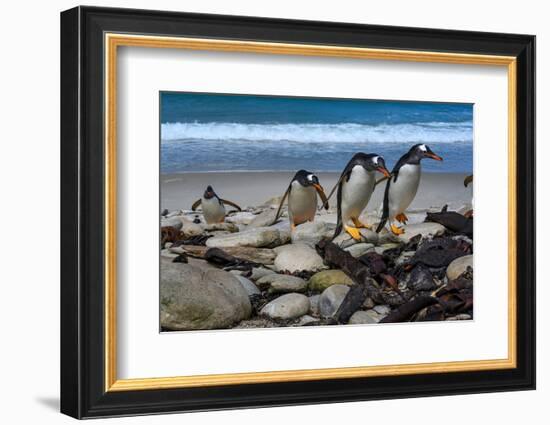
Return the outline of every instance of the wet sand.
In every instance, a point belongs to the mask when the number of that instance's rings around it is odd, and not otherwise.
[[[215,172],[213,173],[190,173],[161,175],[161,210],[190,209],[193,202],[200,198],[207,185],[212,185],[218,196],[235,202],[242,207],[261,205],[267,200],[273,197],[283,195],[294,173],[287,172]],[[415,198],[408,210],[423,210],[433,208],[440,208],[447,203],[451,210],[458,209],[464,205],[471,202],[472,192],[471,187],[465,188],[462,183],[466,174],[450,173],[423,173],[419,189]],[[385,182],[377,186],[367,208],[368,212],[379,209],[383,198]],[[328,195],[339,177],[339,173],[317,173],[321,183]],[[331,207],[336,205],[336,193],[331,199]]]

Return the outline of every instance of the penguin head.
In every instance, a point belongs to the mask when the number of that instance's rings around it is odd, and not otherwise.
[[[386,167],[384,158],[382,156],[375,154],[366,154],[363,161],[363,166],[366,170],[371,172],[373,171],[377,171],[381,173],[386,177],[390,177],[390,173]]]
[[[210,199],[216,196],[216,194],[213,189],[212,186],[208,185],[203,195],[205,199]]]
[[[410,151],[411,159],[415,159],[420,160],[426,158],[430,158],[442,162],[443,158],[433,152],[430,147],[425,144],[417,144],[412,147]]]
[[[312,186],[320,186],[318,177],[314,174],[306,170],[299,170],[296,174],[293,179],[293,181],[296,181],[301,185],[305,187]]]

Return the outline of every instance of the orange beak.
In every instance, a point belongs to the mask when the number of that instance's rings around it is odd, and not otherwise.
[[[391,175],[389,171],[386,168],[382,167],[378,167],[376,170],[383,174],[384,176],[389,178]]]
[[[321,199],[322,203],[322,205],[324,205],[326,210],[328,210],[329,209],[328,200],[324,191],[323,187],[319,184],[313,184],[314,187],[318,193]]]
[[[439,161],[443,161],[443,158],[439,156],[434,153],[428,153],[427,156],[435,160]]]

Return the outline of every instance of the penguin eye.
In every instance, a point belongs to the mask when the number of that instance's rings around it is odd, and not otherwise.
[[[307,175],[307,180],[310,182],[314,181],[313,180],[313,176],[314,175],[311,174]]]
[[[424,152],[427,152],[428,149],[426,145],[424,144],[423,144],[419,146],[419,149]]]

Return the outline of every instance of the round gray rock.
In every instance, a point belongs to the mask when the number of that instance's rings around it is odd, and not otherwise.
[[[329,318],[333,316],[337,312],[345,297],[349,290],[349,286],[338,284],[331,286],[324,291],[321,295],[319,301],[319,311],[321,316]]]
[[[291,275],[277,274],[270,274],[261,278],[256,282],[259,287],[263,289],[269,289],[270,294],[271,293],[303,292],[307,287],[307,282],[303,279]]]
[[[297,318],[304,315],[308,312],[310,306],[308,298],[305,295],[296,293],[290,293],[281,296],[273,300],[263,307],[261,311],[261,314],[274,319],[283,319],[285,320]]]
[[[316,221],[312,222],[306,222],[296,227],[291,236],[292,244],[302,243],[314,247],[318,242],[324,238],[328,238],[332,236],[334,231],[335,226],[321,221]]]
[[[467,256],[460,257],[452,261],[448,266],[446,272],[447,278],[451,281],[456,279],[465,272],[466,272],[469,266],[473,269],[473,255],[465,255]]]
[[[305,270],[308,271],[319,271],[327,268],[324,264],[322,259],[312,247],[302,244],[292,244],[284,249],[280,250],[275,260],[274,264],[276,271],[287,271],[292,272]]]
[[[261,294],[261,292],[255,284],[247,278],[243,276],[239,275],[235,275],[235,276],[239,281],[249,296],[260,294]]]
[[[252,310],[248,294],[236,276],[221,270],[205,270],[195,266],[187,264],[162,262],[161,267],[160,294],[161,314],[161,326],[171,330],[219,329],[231,327],[234,323],[249,317]]]
[[[348,323],[349,324],[373,324],[378,323],[379,320],[376,316],[365,311],[359,310],[361,311],[356,311],[351,317]]]

